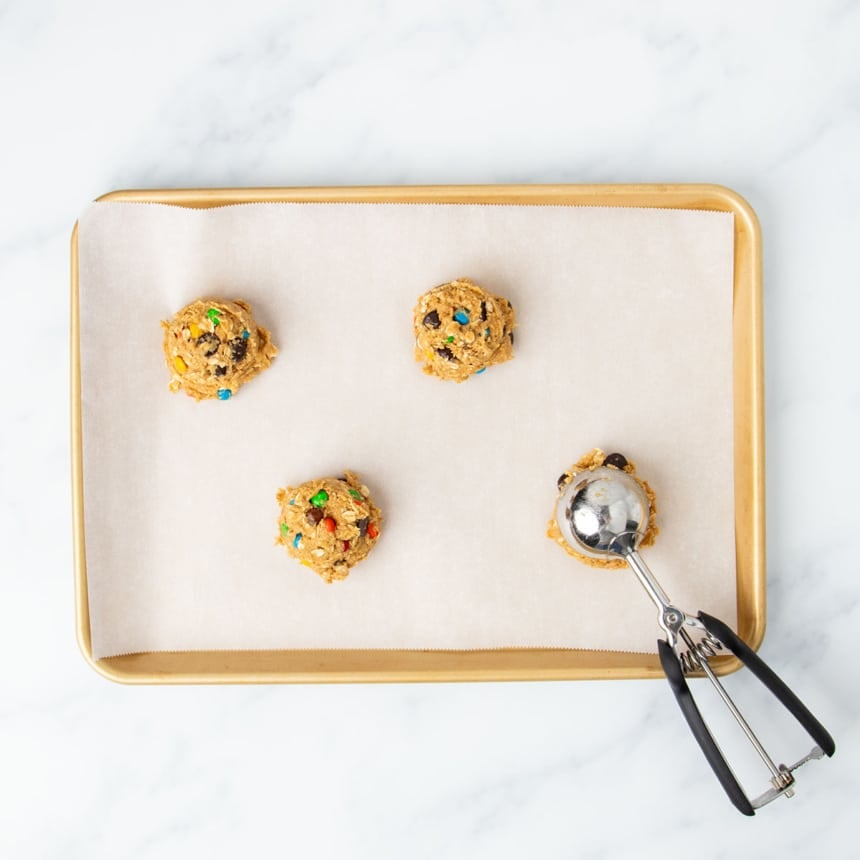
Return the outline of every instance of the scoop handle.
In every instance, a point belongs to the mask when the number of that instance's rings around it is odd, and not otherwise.
[[[835,751],[835,743],[831,735],[796,695],[782,680],[727,624],[716,618],[700,611],[698,616],[708,632],[714,636],[729,649],[790,712],[829,758]]]
[[[681,665],[672,647],[664,639],[657,639],[658,651],[663,670],[684,717],[711,768],[734,806],[744,815],[753,816],[755,811],[711,734],[688,687]]]

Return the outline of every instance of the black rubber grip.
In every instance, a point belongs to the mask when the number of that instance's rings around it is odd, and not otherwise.
[[[703,612],[699,612],[698,616],[707,630],[722,642],[776,697],[793,715],[828,757],[835,753],[835,742],[830,734],[793,692],[769,666],[727,625],[718,619]]]
[[[689,689],[681,666],[675,653],[669,644],[664,639],[658,639],[658,650],[661,663],[665,674],[682,712],[694,736],[711,767],[734,806],[745,815],[753,816],[755,811],[722,754],[702,717]]]

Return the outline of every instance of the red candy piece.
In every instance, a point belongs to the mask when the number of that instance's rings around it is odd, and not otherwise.
[[[370,523],[367,528],[367,535],[372,539],[378,538],[379,533],[379,529],[375,523]]]
[[[350,541],[348,540],[343,540],[342,543],[342,550],[343,552],[347,552],[350,548]]]
[[[326,530],[333,533],[336,528],[336,524],[334,519],[330,517],[326,517],[322,520],[322,524]]]

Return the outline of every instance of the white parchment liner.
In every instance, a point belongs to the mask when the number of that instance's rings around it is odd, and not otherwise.
[[[733,220],[730,213],[699,211],[518,205],[257,204],[198,210],[152,204],[98,203],[83,214],[79,231],[85,529],[93,651],[96,658],[129,652],[196,649],[569,647],[654,651],[656,612],[630,572],[601,572],[578,564],[545,537],[559,473],[591,447],[623,451],[658,492],[661,534],[646,559],[673,600],[690,611],[702,607],[733,624],[736,614],[733,514],[732,351]],[[273,366],[231,400],[199,403],[168,392],[159,321],[200,295],[246,298],[281,350]],[[343,583],[327,585],[274,546],[277,487],[348,468],[359,471],[386,515],[381,539],[371,556]],[[412,356],[411,309],[421,291],[462,275],[513,301],[518,321],[515,359],[459,386],[424,376]]]

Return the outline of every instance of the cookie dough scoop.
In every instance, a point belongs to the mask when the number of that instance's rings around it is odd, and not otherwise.
[[[381,533],[382,514],[371,498],[369,490],[354,472],[346,471],[341,478],[326,477],[308,481],[298,486],[279,489],[276,496],[279,506],[279,533],[275,542],[285,548],[288,554],[313,571],[328,583],[345,579],[353,566],[366,558],[374,548]]]
[[[658,622],[667,637],[656,641],[661,664],[684,716],[707,760],[733,804],[745,815],[754,815],[756,809],[781,796],[793,797],[795,782],[793,771],[810,760],[834,755],[835,744],[830,734],[788,687],[728,625],[703,611],[690,615],[672,603],[639,554],[650,514],[650,502],[640,483],[628,472],[612,466],[602,466],[581,473],[573,478],[558,498],[556,516],[563,537],[578,551],[587,555],[622,559],[633,572],[658,610]],[[716,675],[708,660],[725,649],[734,654],[794,716],[815,742],[812,750],[792,765],[776,764],[764,748]],[[771,787],[752,801],[748,798],[714,739],[693,698],[684,676],[697,670],[704,673],[769,771]]]
[[[490,293],[467,278],[463,277],[436,287],[420,296],[413,312],[416,360],[423,364],[423,371],[440,379],[462,382],[474,375],[483,373],[490,367],[511,360],[513,356],[515,313],[510,301]]]
[[[269,367],[278,350],[272,342],[269,331],[254,321],[250,304],[241,300],[202,298],[187,305],[176,313],[171,320],[161,322],[164,330],[163,350],[170,375],[169,388],[175,392],[181,390],[198,401],[206,399],[229,400],[245,384]]]

